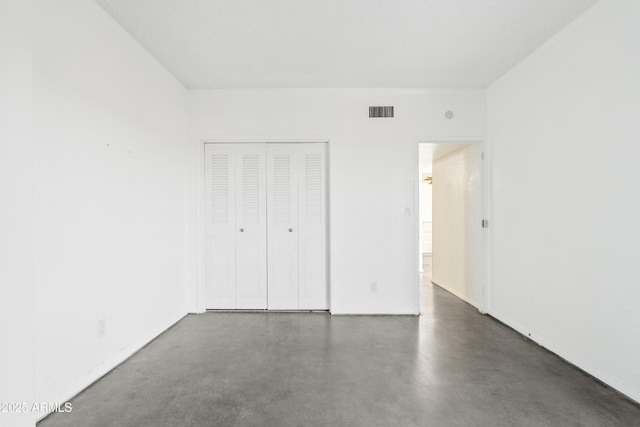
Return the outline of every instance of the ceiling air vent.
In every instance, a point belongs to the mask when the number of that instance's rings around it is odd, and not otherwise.
[[[369,118],[394,118],[394,106],[369,106]]]

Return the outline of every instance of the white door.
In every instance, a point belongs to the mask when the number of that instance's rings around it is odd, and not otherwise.
[[[312,143],[298,143],[294,144],[268,144],[267,152],[268,200],[268,269],[269,273],[268,290],[268,309],[304,309],[323,310],[328,308],[327,275],[326,172],[326,144]]]
[[[207,183],[205,187],[208,195],[207,210],[207,260],[206,265],[207,309],[266,309],[267,300],[266,207],[266,153],[264,144],[207,144],[205,149]]]
[[[236,234],[235,169],[238,153],[233,145],[207,144],[205,148],[205,179],[206,202],[205,211],[206,249],[205,275],[206,287],[206,309],[236,309],[235,246]]]
[[[209,144],[205,145],[206,202],[206,309],[269,309],[276,310],[303,309],[328,310],[326,193],[327,187],[326,162],[326,144]]]
[[[267,149],[268,220],[268,308],[274,310],[298,309],[298,232],[297,221],[298,198],[297,194],[298,166],[297,144],[268,144]]]
[[[240,152],[236,169],[236,216],[237,220],[236,247],[236,309],[267,309],[267,233],[266,210],[266,153],[264,144],[236,144]]]
[[[299,309],[325,310],[329,308],[328,303],[327,268],[327,238],[328,234],[326,205],[327,197],[326,144],[313,144],[299,144],[298,151],[298,196],[298,251]]]

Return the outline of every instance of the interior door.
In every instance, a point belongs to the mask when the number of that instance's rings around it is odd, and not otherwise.
[[[298,237],[297,216],[298,200],[297,183],[298,155],[297,144],[267,144],[267,151],[268,221],[268,308],[274,310],[298,309]]]
[[[327,197],[326,144],[260,144],[209,144],[205,146],[206,200],[206,308],[211,309],[270,309],[274,310],[303,309],[323,310],[328,308],[327,271],[327,236],[326,203]]]
[[[205,149],[205,186],[206,196],[205,217],[206,245],[205,280],[206,286],[205,301],[207,309],[236,309],[236,270],[235,265],[236,225],[235,184],[237,156],[237,150],[233,145],[225,144],[206,144]]]
[[[266,149],[265,144],[235,144],[238,154],[236,158],[236,225],[235,268],[236,288],[236,309],[267,309],[267,229],[266,206]]]
[[[298,144],[298,180],[299,184],[298,197],[298,248],[299,309],[328,310],[327,251],[327,243],[328,229],[326,208],[327,204],[327,173],[326,154],[327,144],[317,143]]]

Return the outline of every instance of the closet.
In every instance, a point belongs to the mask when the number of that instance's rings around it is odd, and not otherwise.
[[[205,145],[206,285],[206,309],[323,310],[328,309],[327,270],[327,196],[326,143],[215,143]]]

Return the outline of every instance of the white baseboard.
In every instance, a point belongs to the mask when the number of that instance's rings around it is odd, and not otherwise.
[[[128,359],[160,335],[184,318],[188,313],[184,312],[171,317],[170,320],[157,330],[150,334],[139,343],[130,346],[125,348],[115,355],[105,361],[77,381],[71,386],[67,387],[65,391],[60,393],[59,396],[52,398],[46,398],[45,402],[57,402],[63,404],[69,401],[97,381]],[[48,412],[42,414],[37,418],[36,422],[40,421],[52,413]]]

